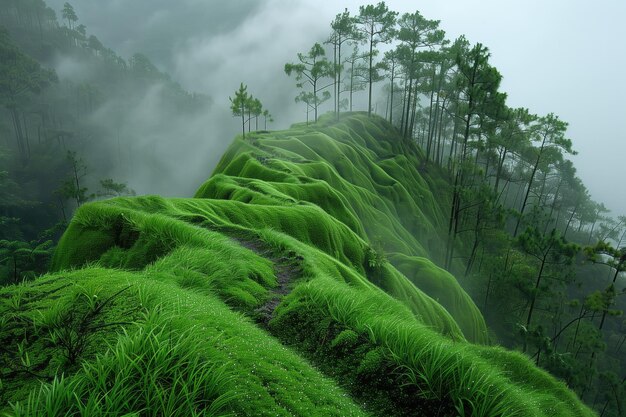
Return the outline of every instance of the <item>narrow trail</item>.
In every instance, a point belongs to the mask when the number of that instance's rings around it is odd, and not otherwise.
[[[283,298],[291,292],[292,288],[291,283],[302,276],[302,263],[303,257],[292,251],[277,252],[260,240],[248,240],[238,237],[232,237],[238,244],[271,261],[273,265],[275,275],[277,279],[277,287],[270,289],[270,295],[265,303],[254,310],[258,315],[257,322],[265,327],[274,316],[275,310]]]

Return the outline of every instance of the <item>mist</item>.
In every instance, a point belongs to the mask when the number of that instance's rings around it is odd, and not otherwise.
[[[138,88],[131,86],[132,94],[128,92],[103,102],[89,122],[108,135],[107,141],[116,150],[106,163],[99,158],[88,163],[103,176],[112,176],[125,181],[139,194],[157,194],[169,196],[190,196],[210,174],[221,156],[239,130],[238,120],[231,117],[228,99],[241,82],[247,83],[249,92],[260,99],[276,121],[267,128],[284,128],[306,117],[305,108],[293,104],[296,91],[294,82],[285,77],[282,68],[287,61],[294,60],[297,52],[309,48],[312,40],[325,36],[325,28],[309,16],[315,13],[316,8],[288,2],[251,2],[224,3],[187,1],[182,5],[165,2],[109,2],[96,5],[90,2],[78,1],[73,4],[80,21],[106,45],[126,59],[137,53],[145,54],[161,70],[166,72],[187,91],[199,92],[208,98],[201,108],[188,111],[174,107],[163,94],[163,86],[158,83]],[[90,82],[92,68],[87,64],[61,56],[54,61],[54,67],[61,79]],[[49,5],[58,11],[65,2],[52,0]],[[117,120],[115,129],[110,128],[110,120]],[[106,155],[108,145],[102,145],[102,150]]]
[[[180,115],[181,123],[170,114],[168,129],[146,126],[150,118],[141,110],[138,118],[123,128],[127,135],[141,137],[139,147],[159,142],[155,155],[175,154],[185,160],[186,173],[180,176],[175,161],[158,162],[167,168],[168,179],[155,182],[148,168],[136,171],[132,183],[139,193],[189,194],[203,178],[207,178],[219,156],[210,157],[224,150],[237,132],[237,123],[229,116],[228,100],[241,81],[248,85],[248,89],[274,116],[275,122],[270,128],[284,128],[306,117],[304,108],[295,104],[293,98],[297,94],[293,80],[288,79],[282,70],[284,63],[294,61],[298,52],[306,51],[315,42],[327,39],[331,19],[343,9],[332,2],[296,2],[283,0],[223,2],[186,0],[175,4],[165,1],[114,1],[96,4],[85,0],[76,0],[73,4],[81,22],[107,45],[124,57],[140,52],[145,54],[162,70],[168,73],[188,91],[199,92],[210,97],[213,104],[197,119],[190,115]],[[481,42],[491,49],[493,62],[503,73],[503,90],[508,93],[510,105],[529,107],[530,111],[542,114],[554,112],[570,124],[569,134],[579,155],[574,158],[581,177],[588,186],[593,197],[604,202],[618,215],[626,205],[626,197],[607,186],[607,179],[624,176],[619,157],[626,153],[622,132],[612,125],[617,115],[626,112],[618,87],[592,81],[604,78],[601,65],[591,65],[579,52],[580,45],[585,45],[596,62],[606,60],[615,42],[623,31],[613,24],[623,6],[610,1],[594,10],[564,2],[547,5],[503,5],[493,1],[471,4],[455,1],[454,4],[422,4],[419,8],[426,18],[439,19],[450,40],[464,33],[472,43]],[[414,11],[415,5],[404,0],[388,1],[390,8],[402,12]],[[192,144],[193,154],[187,155],[174,144],[181,142]],[[59,12],[64,0],[53,0],[48,4]],[[585,24],[592,25],[585,36],[574,28]],[[357,11],[359,2],[350,1],[345,4],[353,13]],[[606,71],[614,72],[620,65],[611,65]],[[176,140],[167,140],[169,135],[176,136]],[[162,120],[158,112],[153,120]],[[540,8],[541,13],[529,13]],[[616,151],[604,152],[605,147]],[[154,135],[152,140],[143,135]]]

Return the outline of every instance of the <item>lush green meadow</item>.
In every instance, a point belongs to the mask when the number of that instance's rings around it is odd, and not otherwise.
[[[120,198],[86,204],[78,210],[55,251],[51,273],[36,280],[0,289],[0,354],[6,364],[0,375],[0,409],[9,415],[266,416],[589,416],[593,415],[565,385],[538,368],[523,355],[490,345],[488,329],[478,308],[452,275],[438,266],[444,262],[445,208],[449,206],[450,186],[437,166],[423,164],[421,151],[381,118],[354,113],[338,119],[327,115],[314,125],[299,124],[286,131],[253,133],[235,139],[211,176],[190,199],[169,199],[156,196]]]

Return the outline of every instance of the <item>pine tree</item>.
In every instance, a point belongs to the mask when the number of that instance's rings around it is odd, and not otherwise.
[[[231,104],[231,111],[233,116],[241,118],[242,128],[242,135],[245,140],[245,127],[246,119],[245,121],[246,110],[250,97],[247,91],[247,87],[241,82],[239,89],[235,93],[234,98],[229,97]]]
[[[366,55],[368,62],[366,79],[369,88],[368,93],[368,115],[371,115],[372,107],[372,85],[381,78],[374,63],[374,58],[377,53],[376,46],[381,43],[389,43],[393,38],[395,32],[394,27],[398,12],[390,11],[383,1],[375,5],[360,6],[357,21],[360,30],[362,34],[362,38],[368,46],[368,52]]]
[[[314,112],[314,121],[318,120],[318,108],[324,102],[330,99],[331,95],[327,88],[334,84],[322,85],[322,81],[326,78],[333,76],[334,72],[333,65],[327,60],[325,52],[323,48],[319,43],[315,43],[307,54],[298,53],[298,63],[289,63],[285,64],[284,69],[285,73],[290,77],[293,73],[297,82],[296,87],[304,89],[296,98],[296,102],[304,102],[307,106],[307,114],[310,107]],[[304,86],[308,86],[309,92]]]

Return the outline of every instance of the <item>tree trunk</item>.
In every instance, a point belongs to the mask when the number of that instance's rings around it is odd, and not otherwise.
[[[343,42],[339,36],[338,43],[338,54],[337,52],[338,65],[335,69],[337,73],[336,89],[337,107],[337,118],[339,118],[340,110],[340,96],[341,92],[340,88],[341,84],[341,74],[342,70],[341,68],[342,64],[341,59],[341,46]]]
[[[354,111],[353,110],[353,99],[354,79],[354,65],[355,61],[353,60],[352,59],[351,64],[350,81],[349,102],[350,112]]]
[[[390,94],[390,100],[389,117],[389,121],[393,126],[393,108],[394,88],[394,77],[395,67],[395,63],[396,62],[392,63],[391,73]]]
[[[538,168],[544,147],[546,140],[545,134],[534,166],[529,180],[528,186],[523,203],[522,204],[519,216],[513,236],[516,237],[526,206],[536,172]]]
[[[596,226],[596,221],[597,223],[599,216],[600,218],[600,214],[598,211],[598,213],[593,221],[593,222],[591,225],[591,229],[589,232],[589,237],[587,240],[587,245],[591,244],[591,240],[593,237],[593,230],[594,230]]]
[[[403,95],[402,102],[402,109],[400,127],[401,132],[404,136],[405,122],[405,113],[407,105],[408,91],[408,85],[405,78]]]
[[[39,8],[36,7],[36,11],[40,38],[43,42],[44,35],[43,37],[43,30],[41,20],[40,12]]]
[[[460,192],[459,188],[461,185],[460,180],[461,170],[458,170],[455,176],[455,181],[453,189],[453,196],[450,213],[448,233],[448,238],[446,256],[445,267],[449,270],[453,256],[454,250],[454,242],[456,235],[456,226],[458,223],[458,215],[460,204]]]
[[[317,122],[318,118],[318,112],[317,87],[317,80],[314,80],[313,85],[313,90],[314,110],[314,122]]]
[[[458,131],[458,124],[456,118],[453,118],[453,130],[452,135],[450,141],[450,149],[448,157],[448,170],[451,171],[452,169],[452,164],[453,160],[456,155],[455,151],[457,142],[456,140],[456,136]]]
[[[24,129],[24,135],[26,147],[27,155],[27,159],[30,159],[31,155],[30,141],[27,126],[26,116],[25,113],[22,113],[22,121]]]
[[[571,343],[571,348],[573,349],[576,344],[576,342],[578,337],[580,326],[580,320],[576,321],[576,326],[574,336],[571,342],[570,341],[566,347],[568,351],[570,347],[570,343]],[[582,317],[583,316],[584,306],[584,302],[581,306],[578,317]]]
[[[483,311],[487,311],[488,301],[492,280],[493,275],[494,274],[490,273],[488,278],[487,287],[486,289],[485,296],[483,304]]]
[[[620,261],[616,266],[615,269],[616,269],[612,282],[613,286],[615,284],[620,272],[622,272],[620,270],[622,266],[624,261]],[[602,331],[608,311],[609,309],[607,305],[607,308],[603,309],[601,320],[599,327],[599,330]]]
[[[412,105],[411,102],[413,86],[413,80],[412,76],[409,76],[409,82],[407,90],[406,109],[405,108],[406,116],[403,117],[404,121],[404,128],[403,133],[405,138],[408,138],[409,125],[410,115]]]
[[[243,140],[244,138],[245,140],[245,108],[243,103],[242,102],[241,111],[242,129]]]
[[[336,115],[338,115],[338,96],[336,92],[338,90],[336,89],[338,76],[337,71],[337,40],[336,38],[333,44],[333,74],[334,78],[333,82],[334,102],[334,110]]]
[[[476,215],[476,219],[474,231],[474,239],[472,249],[469,257],[464,276],[467,277],[471,271],[474,261],[476,253],[479,243],[479,236],[480,238],[479,229],[481,217],[481,210],[480,206]]]
[[[560,190],[561,186],[563,182],[563,178],[561,177],[560,176],[559,182],[556,189],[552,204],[551,205],[550,213],[547,220],[545,230],[544,228],[544,233],[547,232],[548,227],[551,220],[552,220],[552,216],[556,205]],[[556,223],[555,226],[556,228]]]
[[[74,178],[76,187],[76,193],[75,198],[77,205],[77,207],[81,207],[82,201],[80,197],[80,188],[79,177],[76,164],[74,164],[73,167]]]
[[[429,160],[430,156],[432,140],[432,136],[433,132],[432,133],[433,117],[433,105],[434,93],[434,88],[432,88],[430,96],[430,101],[428,121],[428,126],[426,146],[426,159]],[[435,110],[435,118],[438,116]]]
[[[368,116],[371,116],[372,100],[372,96],[373,74],[373,32],[372,30],[370,37],[370,41],[369,62],[369,83],[368,106]]]
[[[21,158],[22,164],[26,164],[27,159],[26,156],[26,150],[24,144],[23,136],[20,119],[15,104],[11,108],[11,114],[14,127],[16,141],[19,153]]]
[[[529,332],[530,330],[530,326],[535,304],[537,297],[537,292],[541,282],[542,276],[543,271],[546,263],[546,260],[549,249],[544,255],[541,264],[540,269],[537,276],[533,294],[531,299],[531,303],[529,309],[526,322],[526,331]],[[527,345],[525,339],[524,344],[524,348],[523,350],[525,353]]]
[[[565,228],[564,231],[563,236],[565,239],[570,225],[576,212],[578,208],[578,202],[572,211]]]

